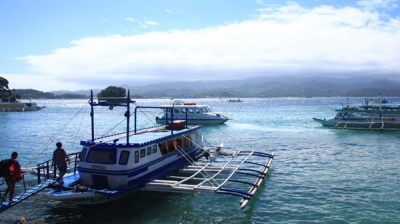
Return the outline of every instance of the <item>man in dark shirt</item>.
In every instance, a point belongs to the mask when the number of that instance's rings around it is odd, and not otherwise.
[[[55,164],[59,171],[59,177],[55,180],[61,184],[63,184],[63,177],[65,174],[67,170],[67,163],[65,163],[70,161],[70,160],[64,149],[62,148],[62,144],[61,142],[57,142],[56,145],[57,147],[55,151],[54,149],[53,155],[51,167]]]

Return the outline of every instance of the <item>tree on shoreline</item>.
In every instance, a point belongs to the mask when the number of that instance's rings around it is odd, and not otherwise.
[[[97,97],[125,97],[126,95],[126,90],[124,88],[120,87],[112,86],[110,86],[108,87],[97,94]]]
[[[9,89],[9,81],[6,79],[0,76],[0,99],[3,101],[16,102],[20,97],[19,93],[14,95],[13,92],[14,90]]]

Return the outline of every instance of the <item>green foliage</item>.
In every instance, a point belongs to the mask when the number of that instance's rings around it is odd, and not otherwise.
[[[8,80],[0,76],[0,91],[9,90],[8,84],[9,84]]]
[[[126,95],[126,90],[124,88],[120,87],[113,86],[109,86],[104,90],[97,94],[97,97],[125,97]]]
[[[8,80],[2,77],[0,77],[0,99],[4,102],[8,102],[8,101],[12,102],[16,101],[16,99],[13,95],[13,92],[9,89],[8,84],[9,84]]]

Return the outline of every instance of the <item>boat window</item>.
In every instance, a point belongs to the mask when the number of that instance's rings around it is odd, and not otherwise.
[[[182,108],[184,109],[181,109],[182,113],[186,113],[186,108]]]
[[[152,149],[153,148],[149,147],[147,149],[147,155],[151,155],[152,151]]]
[[[139,161],[139,151],[135,151],[135,163],[138,163]]]
[[[193,109],[188,109],[189,114],[190,113],[193,113],[194,112]]]
[[[206,108],[202,108],[202,112],[205,113],[209,112],[208,111]]]
[[[83,148],[81,152],[79,157],[80,161],[85,161],[86,154],[87,150],[86,148]]]
[[[141,149],[140,152],[140,158],[145,157],[146,153],[145,155],[145,149]]]
[[[129,157],[130,153],[129,151],[121,151],[119,162],[119,164],[124,165],[126,165],[128,162]]]
[[[168,151],[167,142],[162,142],[158,144],[158,145],[160,149],[160,153],[161,151],[162,155],[166,154]]]
[[[180,113],[179,109],[174,109],[174,113]]]
[[[153,145],[153,153],[156,153],[157,151],[157,145]]]
[[[89,152],[87,158],[87,162],[95,163],[108,164],[115,164],[116,162],[116,149],[104,148],[92,148]]]
[[[196,113],[200,113],[199,109],[196,109]]]

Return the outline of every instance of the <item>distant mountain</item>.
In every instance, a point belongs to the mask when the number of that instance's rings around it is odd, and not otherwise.
[[[375,97],[381,95],[386,97],[393,96],[400,96],[400,82],[386,78],[364,77],[334,78],[320,77],[316,76],[312,77],[306,77],[283,76],[279,77],[260,77],[237,80],[213,81],[179,82],[166,82],[155,84],[136,86],[124,85],[123,88],[130,89],[131,96],[135,98],[189,98],[212,97],[236,98],[255,97],[320,97],[343,96],[349,95],[355,97]],[[53,95],[74,94],[89,96],[91,90],[80,90],[78,91],[53,91]],[[95,95],[102,90],[93,90]]]

